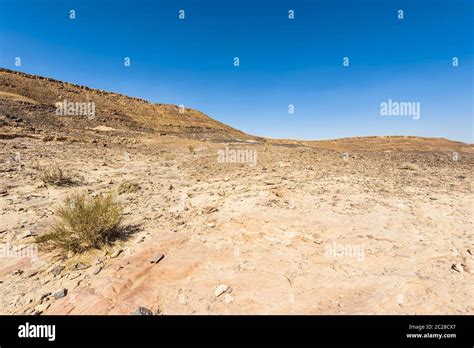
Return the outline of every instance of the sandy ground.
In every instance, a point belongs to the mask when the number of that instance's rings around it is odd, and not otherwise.
[[[195,153],[190,152],[187,141],[166,137],[155,137],[134,145],[121,146],[21,138],[0,140],[0,239],[2,256],[0,266],[0,314],[131,314],[140,306],[165,314],[474,314],[473,154],[463,153],[454,159],[452,152],[405,150],[370,151],[362,149],[341,151],[305,146],[271,146],[193,142]],[[70,192],[87,191],[90,195],[114,190],[124,181],[137,182],[141,188],[136,192],[116,195],[124,210],[124,224],[130,227],[129,238],[103,250],[77,255],[35,249],[34,236],[46,232],[55,219],[54,210]],[[55,163],[84,179],[81,185],[63,188],[43,185],[39,177],[41,168]],[[226,148],[256,151],[256,163],[220,163],[218,152]],[[67,296],[55,298],[54,293],[67,288]],[[165,257],[158,263],[149,262],[160,253]],[[51,272],[57,266],[65,267],[56,276]]]

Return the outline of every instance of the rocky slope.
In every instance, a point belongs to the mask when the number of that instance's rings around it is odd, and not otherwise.
[[[165,104],[152,104],[142,99],[129,97],[119,94],[90,88],[56,80],[4,69],[0,69],[0,122],[5,126],[26,126],[29,132],[51,135],[59,134],[80,139],[84,136],[84,130],[89,130],[101,126],[115,133],[115,137],[126,142],[128,138],[139,133],[167,135],[209,141],[240,141],[249,140],[254,138],[219,122],[196,110]],[[65,100],[69,102],[94,103],[94,117],[56,115],[56,103],[61,103]]]

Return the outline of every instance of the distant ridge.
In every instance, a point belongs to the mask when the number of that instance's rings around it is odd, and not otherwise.
[[[121,137],[121,142],[127,142],[127,139],[147,135],[168,136],[204,141],[220,142],[261,143],[266,141],[278,146],[295,146],[314,147],[337,151],[362,150],[371,151],[400,150],[429,151],[461,151],[474,153],[474,145],[440,138],[427,138],[412,136],[372,136],[316,141],[265,138],[250,135],[222,123],[197,110],[186,108],[181,110],[179,106],[171,104],[151,103],[144,99],[88,87],[41,76],[0,68],[0,129],[16,132],[22,130],[28,134],[53,134],[57,137],[72,135],[79,140],[86,135],[105,131],[109,142]],[[96,115],[92,118],[73,116],[59,116],[55,114],[56,104],[65,100],[71,102],[94,102]],[[2,135],[5,140],[15,135]]]

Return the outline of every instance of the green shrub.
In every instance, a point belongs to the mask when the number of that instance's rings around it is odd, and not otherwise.
[[[63,204],[57,209],[56,214],[58,219],[49,232],[37,238],[37,242],[43,245],[48,245],[61,248],[67,251],[80,252],[94,248],[100,248],[109,243],[120,233],[120,225],[122,218],[122,209],[111,194],[89,197],[84,194],[75,194],[66,198]]]

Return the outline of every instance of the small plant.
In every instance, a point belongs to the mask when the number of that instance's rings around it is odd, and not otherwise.
[[[112,240],[120,235],[120,225],[122,218],[122,210],[118,203],[116,203],[112,194],[103,195],[99,195],[95,197],[89,197],[84,194],[76,194],[66,198],[62,205],[57,209],[56,214],[58,218],[57,222],[52,227],[51,231],[41,236],[37,237],[36,241],[43,245],[47,245],[61,248],[67,251],[82,252],[94,248],[100,248],[110,243]]]
[[[194,145],[188,145],[188,149],[191,154],[195,154],[195,149]]]
[[[41,180],[46,184],[57,186],[71,186],[77,184],[70,174],[66,174],[58,165],[51,166],[53,167],[43,169],[40,175]]]
[[[264,144],[264,152],[267,152],[271,147],[271,143],[269,141],[265,141]]]
[[[402,164],[400,168],[406,170],[414,171],[418,171],[421,169],[416,165],[417,164],[411,163],[406,162]]]
[[[119,186],[117,190],[118,194],[131,193],[137,192],[140,188],[140,186],[136,183],[135,182],[123,181]]]

